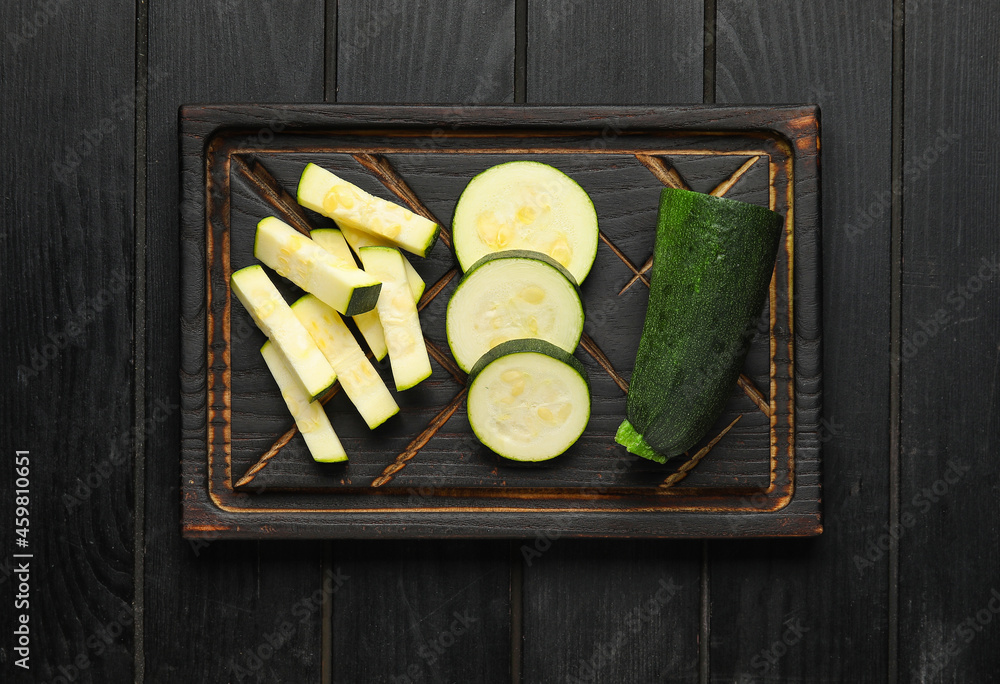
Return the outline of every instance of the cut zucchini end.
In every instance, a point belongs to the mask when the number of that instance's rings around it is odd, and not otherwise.
[[[375,308],[383,285],[379,284],[368,286],[355,288],[347,305],[344,314],[348,316],[353,316],[367,312]]]
[[[426,257],[434,247],[439,239],[441,228],[440,224],[435,224],[432,233],[429,237],[423,250],[418,256]]]
[[[396,391],[404,391],[412,388],[419,384],[426,379],[432,374],[432,368],[428,367],[427,372],[419,376],[408,377],[406,381],[401,384],[396,382]]]
[[[321,391],[314,395],[310,397],[310,401],[319,401],[326,397],[331,391],[336,383],[336,379],[329,385]]]
[[[668,458],[652,449],[630,423],[628,420],[624,420],[616,432],[615,441],[625,447],[628,452],[655,462],[663,464],[667,462]]]
[[[367,425],[370,430],[373,430],[383,424],[388,420],[399,413],[399,409],[398,404],[393,411],[370,422],[365,421]]]
[[[318,213],[322,213],[322,195],[317,193],[316,188],[327,182],[325,170],[313,163],[308,163],[304,168],[300,176],[296,192],[296,199],[299,204]]]
[[[328,455],[326,454],[320,454],[319,458],[313,453],[313,460],[318,463],[341,463],[349,461],[347,454],[335,452]]]

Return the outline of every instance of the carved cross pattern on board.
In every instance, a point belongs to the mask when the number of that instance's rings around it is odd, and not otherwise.
[[[455,363],[447,352],[425,337],[428,354],[452,377],[459,389],[454,396],[386,467],[370,486],[379,487],[386,484],[407,465],[458,410],[467,393],[467,376]],[[234,155],[234,169],[253,185],[260,195],[283,219],[302,233],[309,235],[311,225],[303,209],[259,162],[248,163],[240,155]],[[411,210],[442,226],[440,235],[441,241],[451,248],[451,236],[444,226],[420,200],[384,156],[357,152],[351,156]],[[678,469],[663,481],[659,488],[666,489],[683,479],[740,420],[742,413],[717,434],[695,454],[686,459]],[[663,157],[639,154],[635,157],[666,186],[689,190],[688,185],[675,168]],[[235,484],[237,488],[247,486],[294,437],[299,429],[294,425],[281,435]],[[583,333],[579,346],[596,361],[623,392],[627,393],[628,384],[597,344],[587,333]],[[634,274],[618,294],[623,294],[639,280],[649,288],[648,273],[652,265],[652,256],[639,268],[601,231],[599,239]],[[709,193],[715,196],[724,196],[762,157],[754,155]],[[460,272],[454,266],[424,293],[417,307],[420,312],[442,292]],[[770,416],[769,402],[748,377],[741,373],[738,385],[764,415]],[[341,390],[339,380],[321,401],[326,404]]]

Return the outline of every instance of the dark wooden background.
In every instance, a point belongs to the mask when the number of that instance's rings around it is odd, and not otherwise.
[[[0,243],[3,284],[3,464],[0,527],[0,681],[149,682],[996,682],[1000,661],[1000,482],[997,474],[1000,374],[999,257],[1000,13],[991,0],[842,0],[694,0],[593,3],[580,0],[386,0],[74,2],[51,0],[0,5],[0,107],[3,112]],[[638,103],[820,103],[822,110],[824,321],[824,534],[817,539],[737,542],[476,541],[251,543],[185,541],[179,535],[178,106],[186,102],[233,102]],[[32,451],[32,671],[13,668],[13,458],[16,448]]]

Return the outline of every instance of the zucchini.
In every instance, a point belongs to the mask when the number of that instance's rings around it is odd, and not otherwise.
[[[409,389],[428,377],[432,371],[428,354],[420,326],[418,312],[407,280],[403,263],[404,259],[399,250],[393,247],[372,246],[359,249],[359,255],[366,270],[382,281],[383,287],[377,303],[377,309],[384,332],[394,380],[397,390]]]
[[[684,190],[666,188],[661,192],[648,306],[627,398],[627,417],[618,430],[615,440],[637,455],[662,463],[694,446],[719,417],[738,378],[755,329],[754,325],[767,294],[783,223],[781,215],[759,206]]]
[[[253,265],[236,271],[231,277],[231,289],[247,309],[257,325],[271,341],[292,374],[296,377],[312,400],[324,393],[336,380],[336,373],[278,291],[260,265]]]
[[[475,365],[469,377],[467,411],[471,427],[479,440],[500,456],[515,461],[544,461],[560,455],[576,442],[585,429],[590,417],[590,397],[589,382],[585,368],[572,354],[544,340],[520,339],[506,342],[487,352]]]
[[[272,342],[268,341],[262,347],[260,351],[279,388],[282,396],[314,460],[318,462],[341,462],[349,459],[338,437],[332,427],[321,403],[311,398],[285,363],[281,354]]]
[[[342,235],[355,253],[363,247],[374,246],[394,246],[388,241],[365,232],[346,227],[342,228]],[[425,282],[408,260],[404,256],[404,267],[406,271],[407,280],[414,297],[415,301],[419,301],[426,287]]]
[[[371,350],[376,360],[381,361],[387,354],[383,330],[379,321],[377,311],[373,308],[372,310],[352,316],[352,319]],[[353,254],[342,232],[338,229],[316,229],[311,231],[310,236],[313,240],[327,251],[344,261],[356,266]]]
[[[453,241],[456,256],[463,270],[467,271],[484,255],[502,250],[521,249],[545,253],[564,266],[573,276],[577,284],[582,283],[594,263],[598,242],[598,221],[593,203],[585,191],[567,175],[552,166],[535,161],[514,161],[495,166],[479,174],[470,181],[458,200],[452,221]]]
[[[290,306],[292,310],[336,372],[342,387],[369,427],[373,429],[398,412],[399,408],[386,386],[337,312],[312,295],[305,295]]]
[[[452,295],[447,307],[446,324],[448,342],[456,362],[464,371],[469,372],[478,359],[490,349],[511,339],[533,338],[546,340],[571,353],[579,342],[583,329],[584,311],[577,289],[569,272],[549,256],[536,252],[518,250],[485,255],[469,269]]]
[[[352,316],[373,309],[382,284],[354,264],[350,264],[332,255],[309,238],[275,217],[267,217],[258,223],[254,246],[254,256],[281,275],[342,313]]]
[[[297,188],[297,199],[300,204],[332,219],[342,228],[349,228],[366,232],[388,241],[393,245],[423,257],[430,251],[437,239],[440,229],[437,224],[399,205],[374,196],[311,162],[304,169]]]

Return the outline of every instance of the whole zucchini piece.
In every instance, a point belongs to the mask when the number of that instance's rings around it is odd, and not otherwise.
[[[627,398],[627,418],[617,430],[616,441],[635,454],[661,463],[694,447],[718,418],[740,374],[753,334],[755,321],[767,296],[784,217],[759,206],[689,191],[667,188],[661,192],[648,307]]]

